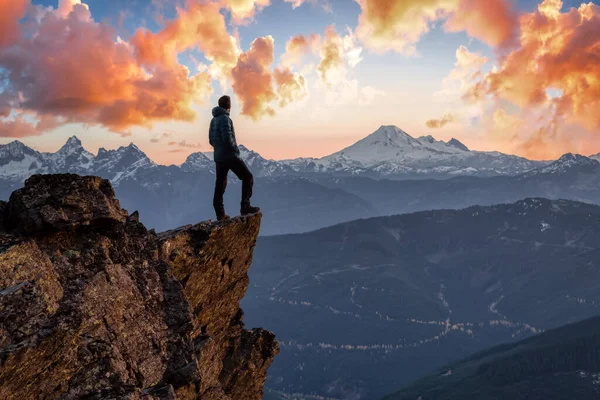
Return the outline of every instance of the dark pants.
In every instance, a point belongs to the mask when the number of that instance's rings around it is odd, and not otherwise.
[[[227,184],[228,174],[230,170],[242,181],[242,192],[241,209],[250,206],[250,199],[252,195],[253,185],[253,176],[244,161],[237,157],[236,157],[229,160],[221,162],[216,162],[216,182],[213,203],[217,216],[221,216],[225,214],[223,199]]]

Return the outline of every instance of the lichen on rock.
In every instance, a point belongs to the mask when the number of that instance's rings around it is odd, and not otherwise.
[[[268,368],[279,348],[273,334],[262,329],[244,330],[243,313],[239,306],[248,285],[248,273],[260,225],[261,215],[241,217],[219,223],[204,222],[157,235],[143,227],[136,212],[130,216],[120,207],[108,180],[74,175],[49,175],[31,177],[23,188],[13,193],[9,202],[0,204],[0,398],[5,399],[236,399],[260,399]]]

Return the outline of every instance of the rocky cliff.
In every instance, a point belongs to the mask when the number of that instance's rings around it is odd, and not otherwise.
[[[0,399],[32,399],[260,399],[268,367],[278,352],[278,345],[273,334],[262,329],[244,330],[243,313],[239,305],[248,285],[248,273],[260,225],[260,215],[244,217],[221,223],[203,223],[160,234],[148,230],[139,222],[137,212],[130,215],[121,208],[109,182],[100,178],[71,175],[36,175],[27,180],[24,188],[13,193],[8,203],[0,202]]]

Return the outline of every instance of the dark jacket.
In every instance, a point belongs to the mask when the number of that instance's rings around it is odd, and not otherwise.
[[[236,140],[234,127],[227,110],[221,107],[216,107],[212,110],[213,118],[210,125],[209,134],[209,141],[214,150],[214,162],[221,162],[229,160],[235,157],[239,157],[240,153]]]

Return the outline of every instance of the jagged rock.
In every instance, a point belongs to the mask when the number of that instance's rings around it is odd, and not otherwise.
[[[261,215],[246,216],[219,223],[203,223],[156,235],[121,208],[109,183],[99,178],[70,175],[33,176],[23,189],[14,193],[7,205],[0,204],[0,213],[9,218],[8,233],[0,233],[0,398],[5,399],[194,399],[249,400],[260,399],[268,368],[279,349],[273,334],[261,329],[244,331],[243,314],[239,305],[248,285],[248,271],[260,226]]]
[[[98,177],[87,176],[83,177],[71,174],[59,175],[35,175],[26,180],[24,188],[13,192],[9,201],[6,219],[10,227],[20,232],[29,234],[50,229],[57,230],[95,224],[124,223],[127,217],[127,212],[121,208],[109,181]]]

